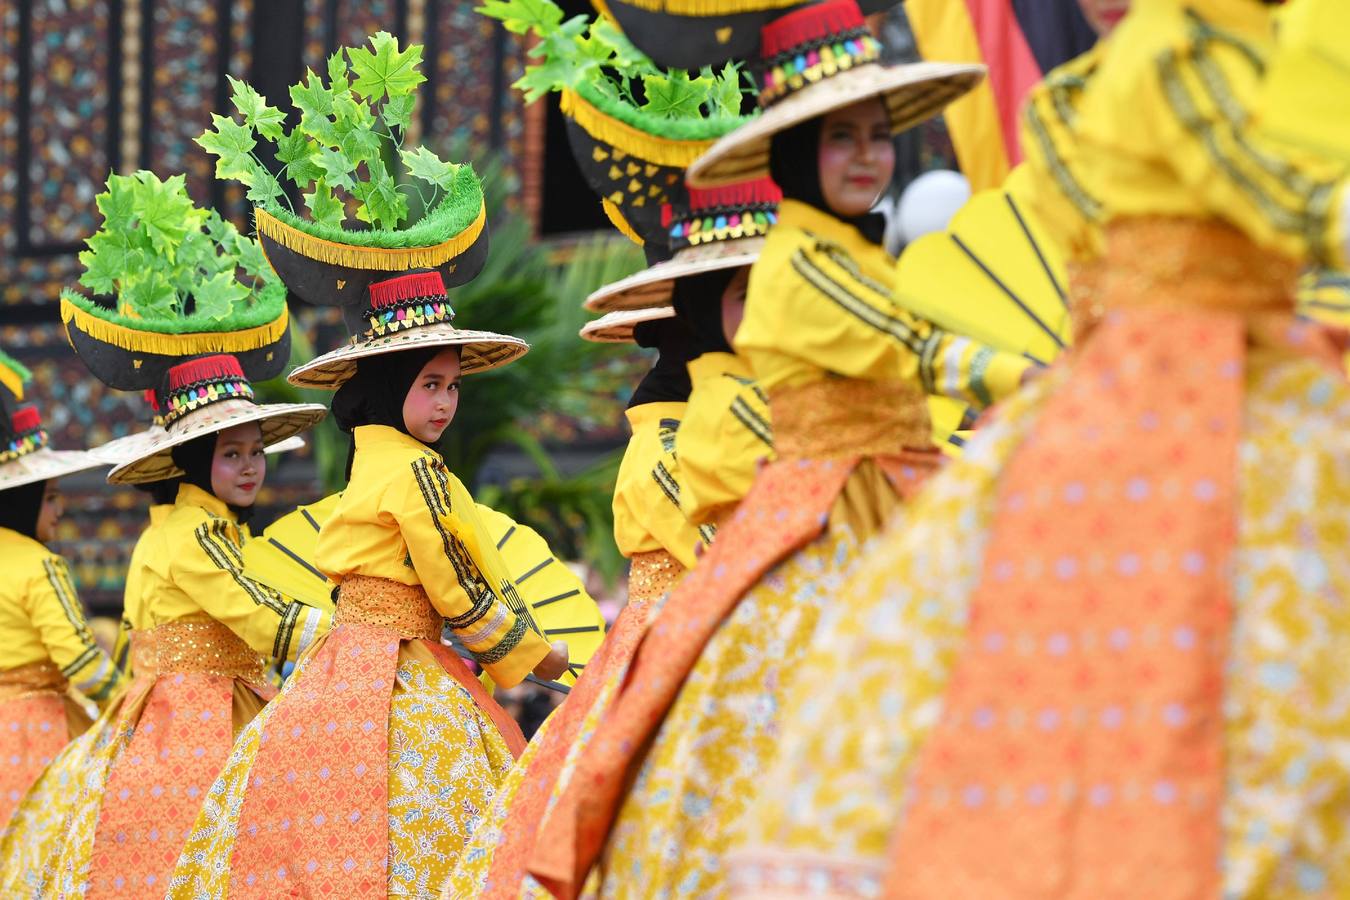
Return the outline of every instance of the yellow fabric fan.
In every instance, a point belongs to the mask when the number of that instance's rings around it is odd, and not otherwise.
[[[605,618],[570,567],[553,556],[546,542],[535,531],[480,503],[477,508],[516,585],[522,607],[513,611],[524,617],[529,625],[549,640],[565,640],[568,644],[571,670],[556,683],[539,683],[570,688],[605,636]],[[309,562],[314,558],[320,528],[333,511],[341,494],[333,494],[315,503],[301,506],[282,516],[244,546],[245,573],[251,577],[311,606],[331,611],[335,608],[331,593],[335,585]]]
[[[906,247],[898,262],[900,300],[905,306],[944,329],[1048,365],[1072,340],[1066,290],[1067,278],[1062,255],[1035,220],[1031,212],[1005,188],[977,193],[957,212],[946,231],[925,235]]]
[[[1251,114],[1266,135],[1350,162],[1350,6],[1342,0],[1298,0],[1279,11],[1279,32],[1275,50],[1269,60],[1258,98]]]

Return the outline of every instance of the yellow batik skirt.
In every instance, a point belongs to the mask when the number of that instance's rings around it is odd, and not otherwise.
[[[1255,350],[1248,357],[1238,462],[1238,512],[1223,717],[1224,794],[1220,817],[1222,897],[1264,899],[1350,897],[1350,564],[1350,388],[1341,376],[1312,361]],[[966,456],[935,478],[873,550],[845,591],[854,605],[826,616],[799,677],[812,688],[793,695],[784,711],[779,756],[760,773],[771,790],[760,792],[733,836],[738,846],[729,858],[731,895],[740,898],[879,897],[886,879],[904,879],[892,865],[895,838],[920,752],[939,722],[954,669],[964,649],[970,600],[983,575],[983,554],[998,507],[1000,476],[1016,450],[1034,430],[1041,405],[1066,373],[1055,371],[1009,402],[995,422],[968,445]],[[1149,564],[1163,564],[1169,550],[1160,542]],[[1156,488],[1189,490],[1162,480]],[[1074,860],[1053,860],[1069,873]]]
[[[763,789],[774,789],[762,776],[777,754],[779,710],[792,692],[799,665],[814,642],[819,615],[830,605],[850,602],[841,589],[858,561],[863,543],[878,531],[900,504],[899,494],[876,464],[864,459],[850,475],[831,510],[826,527],[818,537],[773,567],[739,600],[732,613],[708,643],[667,714],[618,813],[598,868],[586,887],[586,896],[640,900],[717,896],[724,887],[723,852],[739,840],[740,814]]]
[[[387,807],[379,811],[387,820],[372,833],[387,835],[386,844],[373,853],[371,868],[381,868],[379,893],[390,898],[434,899],[516,759],[500,731],[460,680],[449,674],[445,665],[463,665],[457,659],[445,660],[420,640],[370,642],[371,631],[341,624],[307,657],[273,703],[241,734],[219,778],[209,790],[200,815],[169,882],[169,898],[266,898],[282,896],[355,897],[343,873],[349,858],[331,852],[315,838],[326,819],[351,832],[363,821],[345,808],[343,790],[370,772],[387,772]],[[392,690],[382,702],[388,704],[387,746],[380,760],[345,754],[339,728],[363,729],[370,721],[344,712],[342,697],[329,694],[328,718],[276,734],[278,712],[320,672],[328,656],[365,653],[377,656],[397,646]],[[251,791],[261,818],[276,805],[280,810],[276,840],[262,841],[257,853],[276,848],[278,862],[267,871],[243,871],[236,854],[241,816]],[[310,799],[328,811],[288,820],[285,787],[293,777],[314,778],[332,790],[315,792]],[[295,766],[305,772],[262,772],[256,764],[263,741],[286,740],[295,734]],[[324,690],[361,690],[356,680],[330,682]]]

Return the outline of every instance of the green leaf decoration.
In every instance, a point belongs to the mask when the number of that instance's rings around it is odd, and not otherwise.
[[[251,293],[249,288],[236,281],[232,272],[220,272],[198,283],[193,293],[195,307],[194,312],[198,316],[213,320],[220,320],[230,315],[237,305],[245,301]]]
[[[508,31],[518,34],[525,34],[532,31],[540,36],[558,25],[563,20],[563,11],[549,0],[488,0],[481,6],[476,8],[476,12],[500,20]]]
[[[231,100],[232,104],[244,118],[246,124],[260,134],[272,140],[279,140],[284,132],[283,126],[285,115],[278,109],[267,104],[265,98],[246,82],[227,76],[232,91]]]
[[[388,126],[406,130],[410,125],[416,98],[415,94],[407,94],[395,97],[390,97],[385,103],[380,116]]]
[[[400,150],[400,157],[411,175],[435,185],[442,190],[449,190],[459,166],[442,160],[434,153],[425,147],[419,147],[414,151]]]
[[[325,224],[340,225],[344,218],[345,212],[342,202],[336,198],[331,189],[323,178],[319,178],[314,184],[313,191],[304,195],[305,204],[315,222]]]
[[[271,285],[285,293],[257,243],[213,211],[196,208],[188,194],[182,174],[161,180],[153,172],[139,171],[131,175],[109,175],[105,191],[94,199],[105,220],[99,230],[88,239],[79,259],[84,268],[79,283],[97,294],[116,294],[120,315],[140,320],[166,322],[222,319],[256,304]],[[273,177],[254,160],[255,191],[281,190]]]
[[[735,62],[729,60],[723,67],[720,73],[714,74],[710,68],[706,68],[700,73],[703,77],[712,79],[712,85],[708,99],[709,113],[713,115],[738,115],[744,93],[741,82],[741,70]]]
[[[374,52],[363,47],[348,49],[347,54],[352,70],[357,77],[351,89],[358,96],[378,101],[386,97],[409,94],[426,79],[417,69],[421,62],[423,46],[415,44],[402,51],[398,49],[398,41],[387,32],[381,31],[369,39]]]
[[[403,46],[388,32],[378,32],[364,46],[343,48],[326,59],[325,78],[311,69],[287,92],[300,120],[292,130],[285,129],[285,112],[273,107],[247,82],[230,79],[236,118],[217,116],[197,142],[216,157],[216,175],[245,184],[249,201],[260,207],[296,218],[290,199],[295,193],[284,188],[278,177],[289,179],[303,199],[304,208],[313,222],[326,228],[346,229],[349,214],[375,227],[369,231],[407,233],[418,223],[409,221],[409,197],[416,196],[418,216],[424,219],[443,209],[447,194],[462,196],[467,186],[455,176],[459,168],[424,148],[402,146],[416,107],[416,88],[427,79],[419,71],[423,55],[422,45]],[[583,17],[557,28],[553,40],[580,38],[587,28]],[[280,171],[268,171],[255,151],[260,141],[273,143]],[[598,58],[614,56],[609,37],[595,37],[591,53]],[[111,213],[125,217],[116,199],[108,199]],[[553,14],[545,1],[535,11],[547,18]],[[429,199],[424,184],[433,186]]]
[[[671,71],[668,76],[648,75],[641,78],[646,98],[641,109],[669,118],[691,118],[700,115],[700,110],[714,79],[702,77],[691,79],[687,73],[682,71]]]

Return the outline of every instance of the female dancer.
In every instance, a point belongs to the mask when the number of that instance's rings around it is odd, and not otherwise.
[[[1346,166],[1263,138],[1252,115],[1272,39],[1271,14],[1258,3],[1138,0],[1101,52],[1074,123],[1081,183],[1101,203],[1104,232],[1093,297],[1103,315],[1065,364],[1008,405],[962,461],[933,482],[846,589],[860,604],[824,629],[835,662],[813,655],[786,721],[781,765],[770,777],[789,787],[751,815],[754,844],[736,866],[743,896],[1276,897],[1341,895],[1350,887],[1345,821],[1350,784],[1332,749],[1346,734],[1343,667],[1350,631],[1341,600],[1350,585],[1342,547],[1344,507],[1350,496],[1345,440],[1350,391],[1338,369],[1338,345],[1317,329],[1295,324],[1293,286],[1300,263],[1344,265]]]
[[[543,826],[550,839],[536,848],[530,869],[557,897],[575,897],[595,863],[598,896],[715,895],[722,887],[721,851],[737,837],[737,819],[774,755],[776,708],[786,696],[821,609],[853,566],[860,545],[936,465],[924,393],[941,389],[978,405],[1015,388],[1027,365],[942,332],[906,313],[895,298],[894,267],[867,212],[890,180],[893,164],[891,134],[927,117],[979,80],[980,67],[928,65],[885,69],[874,63],[878,49],[852,0],[805,8],[764,29],[764,51],[770,62],[759,118],[720,141],[690,169],[691,184],[706,178],[729,180],[771,167],[785,198],[750,278],[744,319],[734,341],[771,401],[777,459],[760,471],[746,499],[650,627],[621,691],[584,754],[571,787]],[[811,59],[811,78],[781,68]]]
[[[85,452],[49,450],[36,407],[16,407],[27,371],[4,354],[0,354],[3,381],[19,389],[0,388],[0,531],[0,553],[7,575],[0,587],[0,631],[5,649],[0,665],[0,835],[4,832],[25,791],[66,744],[91,724],[82,702],[68,690],[72,687],[103,709],[121,686],[121,674],[90,633],[65,560],[48,549],[64,507],[57,485],[57,478],[104,464]]]
[[[434,449],[458,407],[461,376],[509,362],[527,349],[517,338],[455,329],[441,271],[417,271],[374,282],[352,317],[369,325],[349,344],[291,372],[292,384],[341,386],[332,404],[336,420],[354,437],[350,482],[320,533],[315,566],[340,584],[334,628],[292,677],[278,699],[245,731],[210,794],[170,885],[170,896],[271,897],[286,893],[339,893],[353,899],[435,895],[524,743],[520,730],[440,638],[447,626],[499,686],[514,686],[528,674],[554,679],[567,668],[566,644],[549,644],[536,633],[469,494]]]

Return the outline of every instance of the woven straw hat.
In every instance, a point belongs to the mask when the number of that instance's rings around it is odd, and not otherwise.
[[[580,336],[585,340],[603,343],[634,343],[634,328],[641,323],[674,318],[675,314],[674,308],[668,305],[643,309],[621,310],[608,313],[586,324],[580,331]]]

